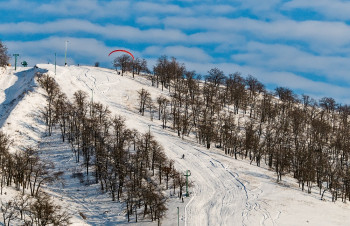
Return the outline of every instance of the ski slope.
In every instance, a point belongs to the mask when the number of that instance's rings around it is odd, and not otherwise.
[[[38,69],[22,69],[18,72],[8,71],[0,76],[0,90],[1,116],[0,121],[3,131],[11,135],[17,144],[37,144],[42,152],[42,157],[55,162],[57,169],[69,172],[74,169],[74,161],[69,150],[69,145],[60,143],[59,135],[55,134],[51,137],[43,137],[46,128],[32,117],[44,104],[43,92],[32,79],[36,71],[47,71],[59,84],[62,92],[66,93],[68,97],[72,98],[74,91],[82,90],[89,94],[93,101],[97,101],[109,107],[113,114],[122,115],[126,120],[127,128],[134,128],[142,132],[148,131],[150,125],[151,132],[163,147],[167,156],[175,161],[175,167],[180,171],[190,170],[192,174],[189,178],[194,184],[190,189],[190,197],[184,199],[184,203],[175,197],[169,198],[168,211],[161,225],[177,225],[177,206],[180,210],[180,225],[350,225],[348,218],[350,211],[350,205],[339,201],[335,203],[330,202],[329,198],[322,202],[316,188],[311,195],[301,191],[294,179],[285,177],[282,183],[276,183],[275,174],[267,169],[254,166],[243,160],[237,160],[225,155],[218,149],[213,148],[208,150],[190,138],[181,139],[169,129],[162,129],[161,123],[156,119],[151,120],[147,112],[144,117],[138,114],[137,90],[144,88],[151,93],[153,100],[161,94],[168,96],[168,92],[151,86],[151,82],[141,76],[119,76],[114,70],[84,66],[57,67],[57,74],[54,73],[54,65],[38,65]],[[44,188],[74,215],[72,222],[77,225],[105,225],[126,224],[125,212],[121,203],[111,202],[107,195],[98,194],[98,187],[81,185],[67,175],[65,186],[51,185]],[[146,222],[137,223],[141,225],[156,225],[156,222]],[[84,220],[79,216],[79,212],[84,212],[88,218]],[[180,159],[184,153],[186,158]]]

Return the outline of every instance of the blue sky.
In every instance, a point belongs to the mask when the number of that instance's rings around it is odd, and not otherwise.
[[[316,98],[331,97],[342,103],[350,105],[350,2],[338,0],[295,0],[283,1],[279,0],[209,1],[204,0],[200,1],[98,1],[92,0],[34,1],[14,0],[4,1],[0,0],[0,39],[8,46],[9,54],[20,53],[20,61],[26,60],[30,64],[54,62],[54,55],[56,51],[58,64],[64,64],[65,41],[68,40],[68,64],[93,64],[98,60],[104,67],[111,67],[113,58],[107,56],[110,51],[119,48],[127,49],[137,57],[148,59],[150,69],[160,55],[174,56],[189,69],[203,75],[211,68],[218,67],[227,74],[241,72],[243,76],[254,75],[270,89],[280,86],[289,87],[299,94],[304,93]]]

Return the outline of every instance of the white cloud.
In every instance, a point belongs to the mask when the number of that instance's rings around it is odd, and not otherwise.
[[[313,74],[320,77],[325,77],[330,81],[340,81],[350,83],[350,77],[348,76],[350,68],[348,57],[340,56],[314,55],[292,46],[277,44],[267,44],[255,42],[250,42],[246,45],[241,47],[240,49],[243,53],[232,55],[232,59],[236,62],[267,68],[271,70],[279,70]]]
[[[55,16],[64,17],[75,17],[75,18],[84,16],[90,19],[103,18],[125,18],[130,17],[131,7],[130,1],[122,0],[105,1],[89,0],[78,0],[70,1],[72,0],[48,1],[37,1],[11,0],[1,5],[1,9],[9,10],[13,10],[17,12],[17,13],[21,12],[28,15],[43,15],[51,17]]]
[[[150,2],[138,2],[136,3],[135,3],[133,8],[137,11],[143,14],[157,14],[155,15],[164,14],[174,14],[178,15],[185,14],[190,15],[192,14],[192,10],[189,8],[184,8],[174,4],[162,4]]]
[[[205,51],[199,48],[194,47],[176,46],[169,46],[165,47],[155,46],[151,46],[146,48],[143,52],[143,54],[150,55],[153,57],[158,57],[162,55],[166,55],[170,57],[174,57],[183,62],[189,61],[200,62],[208,62],[212,61],[212,57],[208,55]]]
[[[32,2],[28,1],[27,2],[23,2],[23,0],[9,0],[5,3],[1,4],[1,9],[8,10],[18,9],[25,10],[31,9],[32,7],[36,7],[36,4]],[[22,4],[25,3],[27,4]]]
[[[19,32],[22,34],[57,34],[61,33],[78,34],[82,32],[89,34],[93,34],[101,37],[104,39],[122,39],[130,42],[139,43],[156,43],[181,42],[186,41],[186,35],[180,31],[175,29],[148,29],[142,30],[138,28],[129,26],[121,26],[109,24],[104,26],[97,24],[95,24],[85,20],[69,19],[61,20],[41,24],[29,22],[25,22],[4,24],[0,24],[0,34],[14,34]]]
[[[233,33],[217,32],[211,31],[207,31],[209,32],[200,32],[189,35],[187,41],[188,43],[197,44],[213,44],[213,43],[217,44],[234,43],[238,45],[246,40],[245,39],[242,35]]]
[[[203,4],[199,5],[195,5],[193,8],[194,13],[198,15],[222,15],[220,16],[227,14],[227,15],[233,13],[237,11],[238,10],[234,7],[230,5],[226,4],[213,4],[215,5],[209,4]]]
[[[161,24],[161,20],[157,17],[151,16],[141,16],[143,17],[138,17],[136,20],[137,23],[141,25],[152,26],[159,25]]]
[[[350,38],[350,26],[342,22],[314,21],[304,21],[282,20],[272,21],[270,22],[247,18],[241,18],[233,19],[222,17],[218,18],[206,17],[199,18],[195,17],[168,17],[164,19],[164,23],[167,27],[190,30],[195,29],[202,29],[219,32],[224,32],[230,34],[240,34],[244,33],[245,35],[255,39],[282,40],[300,41],[322,45],[340,46],[350,43],[349,36]]]
[[[53,1],[44,3],[44,4],[41,3],[36,6],[37,7],[32,9],[34,12],[53,15],[58,16],[71,16],[75,17],[80,16],[87,16],[90,18],[96,18],[117,17],[125,18],[130,16],[130,12],[131,10],[129,1],[108,1],[86,0],[77,0],[73,1],[67,0],[63,0],[61,1]]]
[[[141,29],[137,27],[109,24],[105,25],[91,22],[86,20],[74,19],[64,19],[51,22],[47,22],[42,24],[29,22],[9,23],[0,24],[0,34],[14,34],[20,32],[20,34],[53,34],[57,33],[74,34],[78,34],[82,32],[89,34],[97,35],[105,39],[123,39],[130,42],[139,43],[143,42],[150,43],[154,43],[158,42],[165,43],[182,43],[189,42],[194,44],[207,43],[235,43],[238,37],[244,37],[263,40],[276,41],[280,40],[306,43],[314,51],[321,53],[328,53],[343,46],[350,45],[350,40],[346,37],[350,37],[350,26],[342,22],[310,21],[303,21],[299,22],[291,20],[281,20],[268,22],[254,19],[244,18],[233,19],[222,17],[217,18],[213,17],[168,17],[163,20],[164,29],[157,29],[151,27],[162,22],[159,18],[151,16],[145,16],[135,19],[138,23],[151,26],[149,29]],[[194,28],[197,32],[191,32]]]
[[[302,0],[291,0],[293,1],[286,2],[282,7],[282,9],[286,10],[305,9],[313,10],[315,12],[323,15],[331,19],[349,20],[350,18],[350,2],[346,1],[332,0],[306,0],[308,1]]]
[[[281,2],[281,0],[265,0],[262,2],[258,0],[246,0],[242,1],[238,1],[240,2],[240,10],[248,10],[253,13],[253,14],[259,18],[266,19],[275,19],[279,18],[280,19],[284,17],[280,13],[277,9]]]
[[[241,2],[240,8],[247,9],[257,12],[266,11],[270,11],[274,10],[276,6],[280,3],[280,0],[265,0],[263,4],[261,4],[261,2],[257,0],[246,0]]]

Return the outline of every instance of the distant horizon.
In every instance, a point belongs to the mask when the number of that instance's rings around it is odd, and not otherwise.
[[[12,66],[14,62],[13,53],[20,53],[18,62],[27,61],[29,66],[41,63],[54,63],[54,54],[57,53],[57,63],[64,66],[65,41],[69,40],[67,55],[68,64],[94,65],[95,62],[100,62],[100,67],[111,67],[114,56],[108,57],[110,51],[121,48],[131,51],[135,57],[146,58],[150,70],[160,55],[177,58],[189,70],[194,70],[199,74],[204,75],[212,68],[216,67],[228,74],[238,72],[244,77],[252,75],[264,84],[269,90],[273,90],[278,86],[290,88],[299,95],[304,93],[316,99],[331,97],[341,104],[350,104],[350,47],[350,14],[350,3],[339,0],[314,0],[305,2],[301,0],[268,0],[261,4],[258,0],[236,1],[111,1],[80,0],[72,2],[67,0],[45,2],[34,0],[11,0],[4,3],[0,11],[3,16],[0,25],[0,38],[7,47]]]

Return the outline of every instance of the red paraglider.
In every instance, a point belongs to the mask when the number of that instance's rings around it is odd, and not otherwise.
[[[111,52],[110,52],[108,56],[110,56],[112,53],[120,51],[123,52],[128,53],[130,56],[131,54],[131,56],[133,59],[134,61],[134,56],[128,51],[120,49],[116,49],[118,50],[115,50]]]

